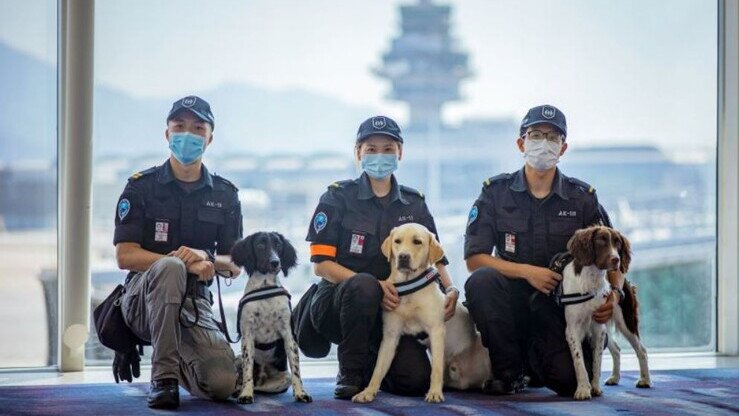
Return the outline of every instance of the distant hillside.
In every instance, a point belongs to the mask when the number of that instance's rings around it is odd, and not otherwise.
[[[265,154],[274,152],[291,151],[300,153],[336,150],[337,143],[349,152],[354,134],[359,123],[377,110],[360,107],[318,94],[296,90],[274,91],[240,84],[227,84],[210,91],[192,91],[183,85],[182,96],[193,93],[200,95],[211,103],[216,119],[214,154],[237,153],[252,153]],[[0,43],[0,157],[0,162],[21,158],[54,158],[56,146],[55,128],[56,122],[56,70],[45,63]],[[175,97],[156,99],[132,97],[124,92],[96,84],[94,115],[94,151],[96,156],[125,154],[129,155],[150,154],[157,149],[166,149],[162,141],[166,115]]]

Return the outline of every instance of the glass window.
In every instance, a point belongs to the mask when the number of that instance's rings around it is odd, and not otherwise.
[[[212,1],[206,9],[197,1],[153,2],[139,1],[96,3],[94,208],[93,213],[93,303],[100,301],[125,274],[116,268],[112,242],[114,207],[129,175],[166,161],[165,117],[174,99],[194,93],[210,101],[217,121],[213,145],[206,151],[205,164],[240,187],[246,235],[258,230],[276,230],[287,236],[299,250],[300,266],[284,282],[297,299],[315,279],[304,239],[317,200],[331,182],[358,176],[353,154],[354,135],[361,120],[380,113],[399,120],[406,138],[398,179],[425,192],[450,261],[455,284],[462,287],[468,275],[461,250],[467,213],[485,178],[521,168],[523,160],[515,145],[520,120],[528,108],[545,103],[556,105],[568,116],[568,150],[559,165],[564,173],[591,184],[614,222],[633,242],[634,262],[629,278],[639,286],[643,338],[650,349],[713,350],[715,345],[716,139],[716,2],[674,1],[571,2],[499,1],[398,2],[386,0],[347,7],[337,0],[248,2]],[[224,293],[228,314],[233,317],[245,280],[237,280]],[[88,358],[109,359],[91,340]]]
[[[0,343],[0,368],[53,366],[57,361],[57,160],[57,1],[20,2],[9,0],[0,0],[0,132],[0,332],[4,341]]]

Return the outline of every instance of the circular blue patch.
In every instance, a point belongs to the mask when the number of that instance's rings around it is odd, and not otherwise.
[[[119,201],[118,208],[118,214],[119,218],[121,221],[126,217],[130,210],[130,203],[128,199],[124,198]]]
[[[324,212],[320,212],[315,215],[313,223],[314,229],[316,233],[319,233],[326,227],[328,219],[326,214]]]
[[[473,206],[470,211],[468,217],[468,225],[472,224],[477,218],[478,216],[478,210],[477,206]]]

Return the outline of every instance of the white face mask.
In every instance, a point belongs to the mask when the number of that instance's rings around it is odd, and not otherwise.
[[[546,140],[533,141],[528,139],[524,140],[524,157],[527,164],[537,171],[545,171],[555,167],[558,162],[560,153],[562,148],[562,143],[553,143]]]

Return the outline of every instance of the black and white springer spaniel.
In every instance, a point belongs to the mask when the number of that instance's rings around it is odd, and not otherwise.
[[[257,232],[237,242],[231,250],[232,261],[244,270],[249,277],[238,310],[238,328],[242,346],[242,388],[237,400],[241,404],[252,403],[254,391],[269,393],[285,392],[291,383],[295,400],[302,402],[311,402],[312,398],[304,389],[300,376],[298,348],[291,329],[291,319],[290,296],[286,289],[280,285],[278,275],[281,270],[287,278],[288,271],[296,265],[297,259],[295,250],[288,240],[278,233],[272,232]],[[287,371],[285,357],[289,362],[292,375]]]

